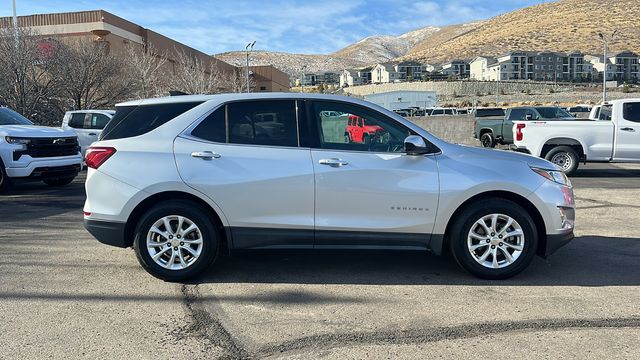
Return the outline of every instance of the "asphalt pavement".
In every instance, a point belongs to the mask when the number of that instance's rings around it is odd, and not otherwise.
[[[151,277],[140,268],[131,249],[120,249],[99,244],[82,228],[83,175],[67,187],[51,188],[39,183],[21,184],[0,198],[0,342],[4,345],[0,358],[114,358],[140,359],[289,358],[293,359],[432,358],[504,357],[515,358],[640,358],[640,196],[640,165],[588,164],[573,179],[578,204],[576,239],[548,259],[536,258],[530,268],[517,277],[503,281],[481,281],[462,272],[450,259],[419,253],[390,252],[250,253],[222,257],[203,277],[190,284],[170,284]]]

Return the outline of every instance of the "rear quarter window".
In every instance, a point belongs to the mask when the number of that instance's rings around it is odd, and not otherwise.
[[[178,103],[171,103],[134,106],[118,107],[114,116],[107,124],[104,129],[100,138],[102,140],[109,140],[133,137],[147,133],[166,123],[172,119],[201,104],[203,102],[182,102]]]

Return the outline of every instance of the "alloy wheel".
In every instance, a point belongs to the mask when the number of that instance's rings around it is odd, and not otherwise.
[[[487,268],[495,269],[508,267],[514,263],[521,255],[524,249],[525,239],[523,229],[517,221],[508,215],[500,214],[490,214],[484,216],[476,221],[472,226],[467,237],[467,247],[474,260],[481,265]]]
[[[152,225],[147,234],[146,244],[149,255],[154,262],[164,268],[171,270],[182,270],[190,266],[197,261],[203,250],[203,242],[202,233],[197,225],[192,221],[184,216],[174,215],[170,215],[161,218]]]

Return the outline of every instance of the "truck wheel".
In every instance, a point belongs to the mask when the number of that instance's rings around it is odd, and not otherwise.
[[[483,147],[488,148],[494,148],[496,144],[496,143],[491,132],[486,132],[481,135],[480,140],[481,143]]]
[[[538,243],[536,227],[531,217],[526,210],[515,203],[505,199],[490,199],[475,203],[468,207],[457,217],[450,230],[450,243],[453,256],[460,266],[475,276],[486,279],[505,279],[513,276],[524,270],[531,262],[535,255]]]
[[[371,140],[370,135],[368,134],[364,134],[362,138],[364,144],[370,144]]]
[[[44,183],[50,186],[55,187],[67,185],[71,183],[74,179],[76,177],[64,177],[66,178],[61,178],[47,179],[43,180]]]
[[[350,135],[347,133],[344,134],[345,143],[349,144],[350,143],[352,142]]]
[[[197,204],[186,201],[174,200],[161,203],[153,207],[142,216],[135,229],[133,246],[138,260],[142,267],[153,276],[166,281],[184,281],[195,277],[208,268],[216,259],[218,252],[219,237],[208,215],[207,211]]]
[[[559,146],[552,149],[546,154],[545,159],[559,166],[566,175],[573,175],[577,169],[579,165],[579,157],[577,152],[573,148],[566,146]]]
[[[7,175],[3,164],[1,160],[0,161],[0,193],[2,193],[9,188],[10,184],[10,180]]]

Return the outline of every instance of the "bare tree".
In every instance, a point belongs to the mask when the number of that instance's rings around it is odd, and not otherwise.
[[[126,48],[127,59],[128,67],[131,73],[132,78],[135,82],[134,86],[137,90],[136,94],[141,98],[147,98],[157,96],[164,92],[166,85],[163,76],[159,75],[163,67],[167,67],[167,59],[166,55],[157,51],[153,45],[149,44],[141,48],[131,43]]]
[[[87,42],[83,38],[64,45],[60,50],[61,64],[55,68],[56,72],[53,76],[63,81],[65,85],[61,90],[61,95],[69,102],[68,106],[77,109],[101,108],[110,106],[131,96],[135,91],[135,80],[126,74],[126,65],[124,59],[113,55],[108,52],[108,43],[96,42]]]
[[[181,50],[176,50],[176,56],[174,72],[170,77],[169,84],[170,89],[184,92],[190,94],[213,94],[227,92],[239,92],[246,89],[245,80],[236,69],[229,71],[223,71],[216,61],[204,61]]]
[[[37,121],[46,124],[58,119],[60,114],[51,114],[51,101],[61,85],[56,78],[51,76],[51,71],[61,63],[56,51],[58,44],[55,40],[38,38],[28,29],[20,28],[16,29],[0,29],[0,103],[8,106],[24,115]]]

